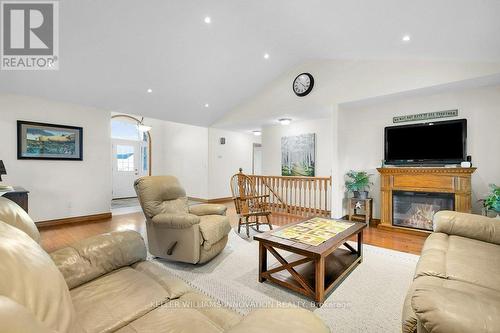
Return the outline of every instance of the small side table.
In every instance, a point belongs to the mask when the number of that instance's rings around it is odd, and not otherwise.
[[[371,198],[364,199],[354,198],[348,198],[348,215],[349,221],[358,220],[364,221],[368,227],[372,218],[373,208],[373,199]],[[363,209],[365,213],[364,215],[356,213],[359,209]]]
[[[28,191],[22,187],[16,186],[14,186],[12,191],[7,192],[2,196],[14,202],[24,209],[27,213],[28,211],[28,197],[29,191]]]

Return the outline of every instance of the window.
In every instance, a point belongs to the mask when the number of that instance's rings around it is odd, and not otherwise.
[[[136,141],[141,141],[144,139],[144,135],[137,129],[137,124],[127,121],[123,121],[112,119],[111,124],[111,137],[115,139],[131,140]]]
[[[148,148],[147,146],[143,146],[142,148],[143,152],[142,156],[143,158],[143,171],[146,172],[148,171],[148,165],[149,161],[148,156]]]
[[[125,172],[134,171],[134,147],[132,146],[122,145],[118,145],[117,144],[116,149],[117,171],[121,172]]]

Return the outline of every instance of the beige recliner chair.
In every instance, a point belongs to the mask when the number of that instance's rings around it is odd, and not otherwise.
[[[227,243],[228,235],[231,229],[228,217],[224,215],[227,209],[224,205],[208,204],[203,204],[188,206],[188,199],[184,190],[176,178],[172,176],[146,176],[136,180],[134,186],[146,219],[148,246],[150,253],[157,257],[174,261],[178,261],[196,264],[209,261],[222,251]]]

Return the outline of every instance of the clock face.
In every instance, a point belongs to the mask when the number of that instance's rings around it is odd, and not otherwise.
[[[312,89],[314,84],[314,80],[311,74],[307,73],[303,73],[301,74],[300,74],[294,79],[293,84],[293,90],[297,96],[303,97],[310,93]]]

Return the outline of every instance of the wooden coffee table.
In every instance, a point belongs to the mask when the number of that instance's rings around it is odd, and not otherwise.
[[[362,262],[362,252],[363,230],[366,226],[366,223],[352,222],[354,225],[336,235],[318,246],[309,245],[295,241],[273,236],[274,232],[305,221],[305,220],[290,224],[268,232],[254,236],[259,243],[259,282],[269,281],[302,294],[314,300],[319,307],[330,292],[343,281],[343,279]],[[268,268],[266,256],[269,251],[279,262]],[[357,234],[357,250],[347,243],[348,239]],[[278,249],[293,253],[285,259],[276,249]],[[343,244],[347,249],[338,248]]]

